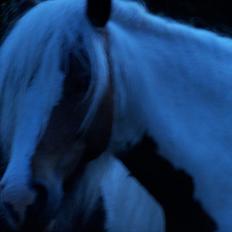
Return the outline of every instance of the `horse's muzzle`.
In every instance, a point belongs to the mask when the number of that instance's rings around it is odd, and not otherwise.
[[[0,226],[3,226],[5,232],[12,231],[32,231],[37,232],[45,231],[50,222],[55,216],[57,210],[60,205],[61,197],[58,197],[52,190],[49,186],[40,182],[35,182],[27,186],[21,186],[21,188],[18,186],[14,188],[13,186],[7,187],[2,184],[0,195],[1,202],[0,213],[3,217],[0,221]]]

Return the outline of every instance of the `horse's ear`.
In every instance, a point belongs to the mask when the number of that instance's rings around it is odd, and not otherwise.
[[[92,24],[97,27],[104,27],[107,23],[110,17],[111,13],[111,4],[112,4],[111,0],[87,0],[87,16]]]

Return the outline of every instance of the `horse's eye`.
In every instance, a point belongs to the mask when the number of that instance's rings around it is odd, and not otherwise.
[[[68,68],[67,68],[65,84],[64,88],[66,93],[73,95],[79,95],[81,98],[83,94],[84,95],[85,95],[89,88],[90,84],[90,68],[88,64],[89,63],[87,59],[83,56],[78,57],[78,58],[72,54],[70,54]]]

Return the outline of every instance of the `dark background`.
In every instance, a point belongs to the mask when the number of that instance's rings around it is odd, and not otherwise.
[[[230,6],[231,0],[144,0],[145,4],[147,5],[151,12],[161,15],[163,15],[182,21],[184,21],[198,27],[204,27],[210,30],[216,31],[228,35],[232,35],[232,7]],[[14,22],[26,9],[30,8],[33,4],[33,0],[0,0],[0,37],[2,38],[7,29],[12,26],[12,22]]]
[[[229,0],[145,0],[148,7],[152,12],[165,15],[178,20],[184,21],[193,25],[197,27],[204,27],[208,29],[216,31],[227,34],[232,35],[232,7],[230,6],[232,2]]]

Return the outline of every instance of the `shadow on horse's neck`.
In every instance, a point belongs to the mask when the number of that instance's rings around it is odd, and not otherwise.
[[[210,232],[216,231],[217,226],[213,220],[194,198],[194,184],[191,176],[184,172],[185,171],[175,169],[172,164],[160,156],[158,152],[157,145],[148,136],[144,136],[142,140],[128,151],[119,155],[122,161],[128,168],[133,176],[135,176],[139,181],[158,201],[164,210],[166,222],[166,232],[195,232],[199,231]]]

